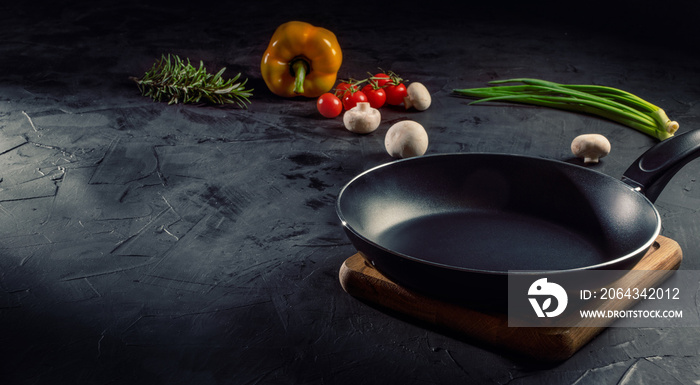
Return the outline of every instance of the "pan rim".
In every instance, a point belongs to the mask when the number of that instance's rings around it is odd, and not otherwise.
[[[568,273],[580,271],[603,269],[632,258],[648,250],[654,243],[661,232],[661,217],[655,205],[643,194],[623,181],[607,174],[578,165],[565,162],[560,160],[528,155],[490,152],[471,152],[467,153],[451,152],[449,153],[429,154],[418,157],[414,157],[395,160],[378,165],[364,171],[355,176],[340,189],[336,201],[336,213],[340,220],[343,227],[364,242],[387,253],[424,265],[461,272],[494,275],[507,275],[511,274],[524,275],[534,275]],[[430,158],[464,156],[483,156],[483,155],[503,157],[511,157],[533,159],[537,161],[550,162],[560,164],[564,167],[571,167],[581,169],[593,173],[620,184],[626,188],[642,197],[652,210],[656,219],[656,227],[653,233],[645,243],[633,251],[611,260],[597,264],[567,269],[551,270],[492,270],[463,267],[445,264],[427,260],[389,249],[366,237],[349,225],[341,208],[342,197],[347,189],[354,183],[366,175],[379,169],[401,163],[415,161],[424,161]]]

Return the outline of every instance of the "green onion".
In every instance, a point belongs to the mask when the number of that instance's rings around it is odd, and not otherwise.
[[[481,88],[461,89],[453,89],[454,94],[478,99],[469,104],[496,101],[512,102],[542,106],[594,115],[614,121],[637,130],[660,140],[664,140],[674,135],[679,127],[678,123],[669,119],[664,110],[633,94],[616,88],[594,85],[573,85],[561,84],[538,79],[524,78],[490,81],[493,86]],[[507,83],[522,83],[518,85],[501,85]]]

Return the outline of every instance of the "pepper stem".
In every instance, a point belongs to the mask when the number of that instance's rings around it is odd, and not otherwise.
[[[299,94],[304,94],[304,83],[306,74],[309,72],[309,65],[307,61],[303,59],[295,59],[291,64],[290,70],[295,78],[294,89],[294,93]]]

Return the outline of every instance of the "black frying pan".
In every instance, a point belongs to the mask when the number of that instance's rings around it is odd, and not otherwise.
[[[430,155],[400,160],[376,167],[357,176],[342,189],[337,200],[337,213],[349,238],[358,251],[384,275],[403,286],[433,296],[475,304],[502,307],[506,296],[507,276],[518,271],[560,273],[590,269],[628,270],[647,252],[660,232],[661,219],[653,203],[672,176],[684,165],[700,155],[700,129],[662,141],[644,153],[624,174],[620,180],[587,168],[559,161],[525,156],[481,153]]]

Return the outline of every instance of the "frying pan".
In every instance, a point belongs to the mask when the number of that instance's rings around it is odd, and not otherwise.
[[[674,174],[687,163],[700,155],[700,129],[675,136],[657,144],[640,156],[618,179],[584,167],[556,160],[516,155],[488,153],[460,153],[429,155],[393,161],[361,173],[343,187],[337,199],[336,210],[346,234],[359,253],[381,273],[402,286],[431,296],[476,305],[502,309],[507,298],[507,274],[547,273],[552,274],[595,269],[626,270],[634,266],[645,254],[660,233],[661,218],[653,203]]]

